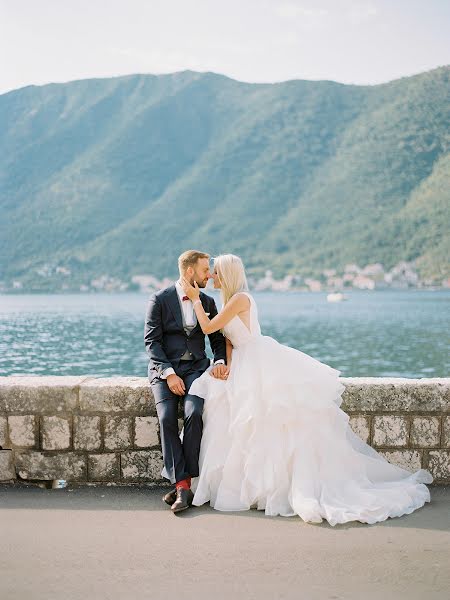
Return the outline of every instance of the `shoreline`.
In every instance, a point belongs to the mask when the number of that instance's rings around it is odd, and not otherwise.
[[[435,292],[450,291],[449,287],[426,287],[418,288],[414,287],[406,288],[387,288],[364,289],[352,288],[348,288],[340,290],[332,289],[322,290],[318,291],[314,290],[302,290],[298,289],[284,290],[274,290],[270,289],[264,290],[248,290],[253,294],[264,294],[268,293],[279,294],[284,294],[325,295],[332,293],[340,292],[344,294],[377,293],[400,293]],[[119,295],[123,296],[130,295],[147,296],[160,290],[146,291],[133,290],[95,291],[31,291],[21,290],[19,291],[4,291],[0,292],[0,297],[19,296],[108,296]],[[207,288],[204,293],[213,293],[216,291],[212,288]]]

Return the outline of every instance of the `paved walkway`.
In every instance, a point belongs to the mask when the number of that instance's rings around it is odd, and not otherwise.
[[[325,522],[317,525],[307,524],[297,518],[270,518],[257,511],[241,513],[220,513],[207,507],[193,508],[175,517],[161,500],[162,491],[146,487],[71,486],[60,490],[41,489],[22,484],[0,484],[0,600],[113,600],[155,600],[172,598],[178,600],[265,599],[420,600],[448,599],[450,587],[450,488],[431,487],[432,502],[412,514],[370,526],[358,523],[332,527]]]

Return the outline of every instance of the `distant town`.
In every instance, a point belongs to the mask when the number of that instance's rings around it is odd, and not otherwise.
[[[287,275],[280,279],[276,279],[271,270],[267,270],[264,276],[259,278],[249,277],[249,285],[252,290],[284,292],[291,291],[318,292],[340,292],[352,289],[360,290],[425,288],[430,289],[450,288],[450,277],[441,281],[420,278],[412,263],[403,261],[394,266],[391,270],[385,270],[381,263],[374,263],[361,267],[356,264],[346,264],[343,270],[325,269],[314,277],[304,277],[300,275]],[[135,291],[145,293],[150,293],[170,285],[174,280],[167,277],[160,279],[151,274],[134,275],[128,281],[106,274],[77,285],[73,283],[71,270],[65,266],[47,264],[36,270],[38,285],[30,287],[18,279],[10,282],[0,281],[0,293],[22,293],[30,291],[47,291],[57,293],[69,293],[78,292],[87,293],[104,292],[111,293]]]

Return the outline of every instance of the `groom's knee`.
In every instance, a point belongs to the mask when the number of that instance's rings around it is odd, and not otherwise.
[[[162,432],[172,431],[176,433],[178,432],[178,423],[177,419],[174,419],[170,414],[164,413],[159,416],[160,428]]]
[[[159,402],[156,406],[161,432],[170,432],[168,431],[178,432],[178,413],[177,406],[174,406],[173,403],[168,400]]]
[[[185,421],[202,422],[202,417],[204,400],[200,397],[188,394],[185,398],[184,407],[184,415]]]

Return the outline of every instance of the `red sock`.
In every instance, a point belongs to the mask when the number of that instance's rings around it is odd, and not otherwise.
[[[189,477],[176,483],[175,485],[177,489],[182,488],[188,490],[190,489],[191,478]]]

